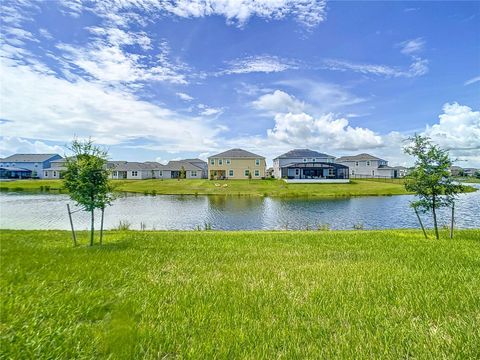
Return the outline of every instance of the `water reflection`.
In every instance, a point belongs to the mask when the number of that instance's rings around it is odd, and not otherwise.
[[[203,228],[207,225],[219,230],[290,229],[314,229],[325,226],[335,229],[350,229],[355,225],[360,225],[367,229],[382,228],[409,228],[418,226],[416,218],[409,206],[412,196],[365,197],[326,199],[286,199],[237,196],[136,196],[129,195],[118,198],[111,207],[106,209],[105,228],[114,228],[121,221],[128,221],[133,229],[139,229],[142,223],[149,229],[175,229],[192,230],[198,227]],[[66,195],[9,193],[0,193],[0,227],[14,229],[70,229],[66,209],[67,202],[71,202]],[[462,228],[480,228],[480,191],[460,195],[456,205],[456,225]],[[89,215],[83,212],[74,214],[76,227],[80,229],[88,229]],[[449,224],[449,209],[442,209],[439,213],[440,224]],[[431,226],[430,215],[424,215],[426,226]]]

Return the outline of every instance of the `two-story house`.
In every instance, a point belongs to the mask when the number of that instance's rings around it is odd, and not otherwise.
[[[242,149],[233,149],[208,157],[208,173],[210,179],[258,179],[265,178],[266,166],[266,162],[265,158],[261,156]]]
[[[49,168],[52,161],[62,159],[62,157],[58,154],[15,154],[0,160],[0,172],[2,177],[7,178],[29,177],[36,178],[44,178],[44,169]]]
[[[273,161],[273,176],[278,179],[285,178],[295,175],[296,170],[288,167],[289,165],[296,164],[302,164],[324,163],[329,164],[334,163],[335,157],[333,156],[322,153],[308,149],[295,149],[276,157]]]
[[[366,153],[362,153],[354,156],[344,156],[336,159],[335,162],[349,167],[350,178],[361,177],[393,178],[398,177],[398,171],[388,165],[388,161],[385,160]]]

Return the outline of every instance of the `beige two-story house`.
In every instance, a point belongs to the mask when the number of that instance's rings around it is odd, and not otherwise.
[[[266,167],[266,162],[264,157],[247,151],[242,149],[233,149],[214,155],[208,158],[208,173],[209,179],[250,179],[260,179],[265,177]]]

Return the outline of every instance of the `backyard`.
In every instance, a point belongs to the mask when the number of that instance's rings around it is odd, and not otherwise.
[[[151,179],[147,180],[112,180],[116,191],[157,195],[174,195],[178,194],[193,195],[237,195],[283,197],[306,197],[366,196],[385,195],[398,195],[407,194],[401,181],[393,183],[380,181],[354,180],[347,184],[288,184],[280,180],[233,180],[215,181],[199,179],[167,180]],[[0,182],[0,190],[7,191],[61,191],[63,185],[61,180],[17,180],[19,181]]]
[[[425,240],[421,231],[404,230],[378,231],[232,232],[198,231],[184,232],[107,231],[104,246],[86,247],[87,232],[80,233],[81,246],[72,248],[69,231],[17,231],[1,230],[0,234],[1,246],[1,352],[3,358],[134,358],[157,359],[184,358],[392,358],[480,358],[480,230],[460,230],[452,241],[443,229],[441,241]]]

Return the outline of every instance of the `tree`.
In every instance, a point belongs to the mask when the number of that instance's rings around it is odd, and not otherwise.
[[[474,175],[477,179],[480,179],[480,170],[477,170]]]
[[[462,191],[463,187],[454,182],[449,172],[452,162],[449,157],[448,151],[442,149],[431,143],[430,138],[416,135],[408,140],[411,140],[411,144],[404,149],[404,152],[415,157],[415,163],[414,167],[406,177],[405,187],[407,191],[414,192],[419,199],[411,203],[413,208],[425,212],[432,211],[436,239],[439,239],[437,217],[437,210],[441,207],[448,206],[452,206],[458,193]]]
[[[181,168],[179,174],[179,178],[181,179],[185,179],[186,177],[186,171],[184,167],[185,166],[181,166]]]
[[[91,223],[90,246],[94,244],[94,213],[95,209],[101,209],[103,219],[103,212],[106,206],[111,204],[112,198],[112,186],[109,180],[109,172],[106,167],[107,163],[107,152],[94,144],[92,140],[80,141],[75,139],[69,149],[73,153],[71,157],[66,157],[66,170],[63,177],[65,187],[69,193],[71,199],[73,200],[86,211],[91,212]]]

